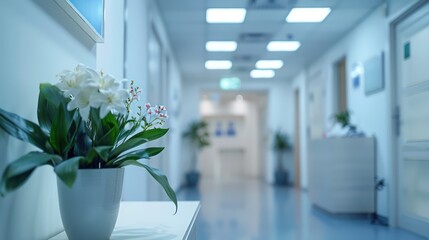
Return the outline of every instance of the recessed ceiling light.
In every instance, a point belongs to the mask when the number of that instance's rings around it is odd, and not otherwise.
[[[296,41],[271,41],[267,46],[267,50],[270,51],[296,51],[300,46],[301,45],[300,42]]]
[[[250,72],[250,76],[253,78],[273,78],[275,76],[275,72],[272,70],[253,70]]]
[[[283,61],[281,60],[259,60],[258,62],[257,60],[255,67],[259,69],[279,69],[283,67]]]
[[[206,12],[206,21],[209,23],[243,23],[246,15],[246,9],[242,8],[208,8]]]
[[[205,62],[205,68],[208,69],[230,69],[232,66],[232,62],[227,60],[210,60]]]
[[[206,44],[206,50],[209,51],[216,51],[227,52],[231,52],[235,51],[237,47],[237,43],[234,41],[208,41]]]
[[[290,12],[286,18],[286,22],[296,23],[321,22],[330,14],[331,10],[330,8],[293,8]]]

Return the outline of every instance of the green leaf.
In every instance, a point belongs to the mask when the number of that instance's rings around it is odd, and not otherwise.
[[[149,140],[147,141],[152,141],[157,139],[163,136],[167,133],[169,129],[163,129],[159,128],[157,129],[152,129],[146,130],[136,134],[132,137],[129,139],[141,138]]]
[[[37,167],[48,164],[53,165],[56,163],[61,161],[61,157],[54,155],[41,152],[31,152],[23,156],[22,156],[15,161],[9,164],[6,168],[2,176],[0,187],[0,195],[3,196],[7,193],[16,189],[22,185],[30,177],[32,173]]]
[[[55,86],[48,83],[43,83],[39,85],[40,91],[40,92],[49,103],[57,107],[61,104],[64,104],[69,102],[69,99],[65,97],[64,96],[59,88]]]
[[[90,112],[89,118],[91,121],[91,130],[90,128],[91,133],[90,137],[93,141],[95,139],[91,136],[96,136],[101,132],[102,128],[102,123],[99,114],[99,109],[95,109],[91,107]]]
[[[99,139],[97,140],[97,144],[95,145],[114,145],[118,136],[119,130],[118,126],[116,124],[115,126],[111,126],[109,130]]]
[[[145,143],[149,142],[149,140],[144,138],[133,138],[135,139],[130,139],[121,144],[116,148],[113,151],[110,156],[110,159],[114,159],[121,154],[126,151],[132,149]]]
[[[109,157],[109,154],[112,148],[111,146],[96,146],[98,147],[94,147],[94,149],[97,153],[100,158],[105,161],[107,161]]]
[[[76,143],[73,150],[75,150],[73,152],[74,156],[85,156],[89,153],[88,152],[93,144],[90,138],[89,137],[90,132],[83,122],[79,125],[77,136],[76,134]]]
[[[32,122],[22,118],[16,114],[8,112],[0,108],[0,128],[1,128],[10,135],[22,141],[30,143],[39,148],[45,151],[50,151],[46,146],[46,142],[48,141],[48,137],[41,129],[38,125]]]
[[[75,116],[78,115],[77,110],[68,111],[65,105],[62,103],[60,103],[56,111],[56,114],[52,123],[49,141],[51,145],[55,152],[61,155],[65,158],[68,158],[68,153],[73,146],[76,141],[77,132],[78,130],[76,125],[77,125],[76,121],[81,121]]]
[[[64,152],[67,153],[71,150],[76,146],[76,142],[78,137],[78,134],[80,130],[81,118],[75,116],[74,120],[72,120],[71,124],[68,131],[67,144],[65,147]],[[77,111],[76,113],[75,111],[75,115],[78,115]]]
[[[68,140],[67,137],[69,128],[67,127],[68,123],[66,119],[66,115],[65,111],[67,111],[63,105],[59,105],[57,110],[57,114],[55,115],[51,130],[50,137],[50,143],[57,154],[63,155],[65,149],[68,144]]]
[[[40,90],[38,102],[38,112],[37,110],[39,124],[42,129],[48,135],[49,135],[51,128],[52,123],[56,114],[59,104],[63,103],[65,106],[70,99],[65,98],[62,93],[57,87],[50,84],[45,83],[40,85]]]
[[[131,160],[149,159],[149,158],[157,155],[163,151],[165,149],[162,147],[153,147],[151,148],[141,149],[127,153],[116,159],[109,161],[106,165],[110,167],[120,167],[120,165],[124,162]]]
[[[111,155],[110,154],[110,159],[114,159],[115,158],[125,151],[129,150],[136,147],[148,142],[151,141],[155,140],[165,135],[168,131],[168,129],[149,129],[151,130],[146,130],[136,134],[115,149],[113,151]]]
[[[162,173],[159,169],[153,168],[145,164],[143,164],[137,161],[133,161],[131,160],[125,162],[121,164],[121,168],[123,166],[132,165],[140,167],[145,168],[150,174],[163,188],[165,192],[171,201],[175,204],[176,208],[175,214],[177,212],[178,207],[177,203],[177,199],[176,195],[174,191],[171,187],[166,176]]]
[[[59,178],[69,187],[71,188],[77,176],[77,172],[79,168],[79,162],[81,161],[82,157],[78,156],[79,157],[74,157],[63,161],[63,162],[53,168]]]
[[[123,140],[132,134],[138,129],[140,128],[140,124],[133,120],[123,120],[129,118],[127,117],[123,117],[118,121],[121,123],[119,127],[120,131],[117,141],[121,141]],[[126,127],[128,123],[129,124],[131,125],[131,128],[127,129]]]

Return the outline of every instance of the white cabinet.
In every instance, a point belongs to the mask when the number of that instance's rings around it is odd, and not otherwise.
[[[308,160],[309,174],[309,189],[310,199],[313,204],[331,213],[370,213],[374,212],[375,204],[374,198],[375,194],[375,139],[371,138],[331,138],[311,141],[309,145],[309,156]]]

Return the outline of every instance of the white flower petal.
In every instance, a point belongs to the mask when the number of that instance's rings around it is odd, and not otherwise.
[[[110,112],[111,106],[107,104],[103,104],[102,106],[101,104],[100,111],[100,118],[103,118]]]
[[[123,102],[127,100],[127,98],[131,97],[130,96],[129,92],[125,90],[120,90],[119,92],[118,90],[117,96],[118,94],[118,99]]]
[[[77,108],[78,107],[77,100],[75,99],[71,101],[67,104],[67,110],[70,111],[71,111]]]
[[[107,99],[106,95],[100,92],[96,93],[94,93],[90,96],[89,101],[91,106],[95,108],[98,108],[103,104],[107,103]]]
[[[88,79],[99,79],[100,77],[99,73],[95,70],[89,67],[85,67],[85,69],[84,70],[87,75]]]
[[[127,110],[125,106],[115,106],[115,108],[114,108],[118,113],[123,114],[127,113]]]
[[[87,121],[89,117],[90,107],[88,106],[89,107],[80,108],[79,111],[80,115],[82,118],[82,119],[86,121],[86,119]]]

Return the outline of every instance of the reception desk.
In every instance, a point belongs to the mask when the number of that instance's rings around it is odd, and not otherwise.
[[[348,214],[361,213],[370,213],[374,212],[375,204],[374,198],[375,194],[375,138],[330,138],[310,141],[308,162],[309,172],[309,191],[310,199],[314,205],[331,213],[344,213]]]

